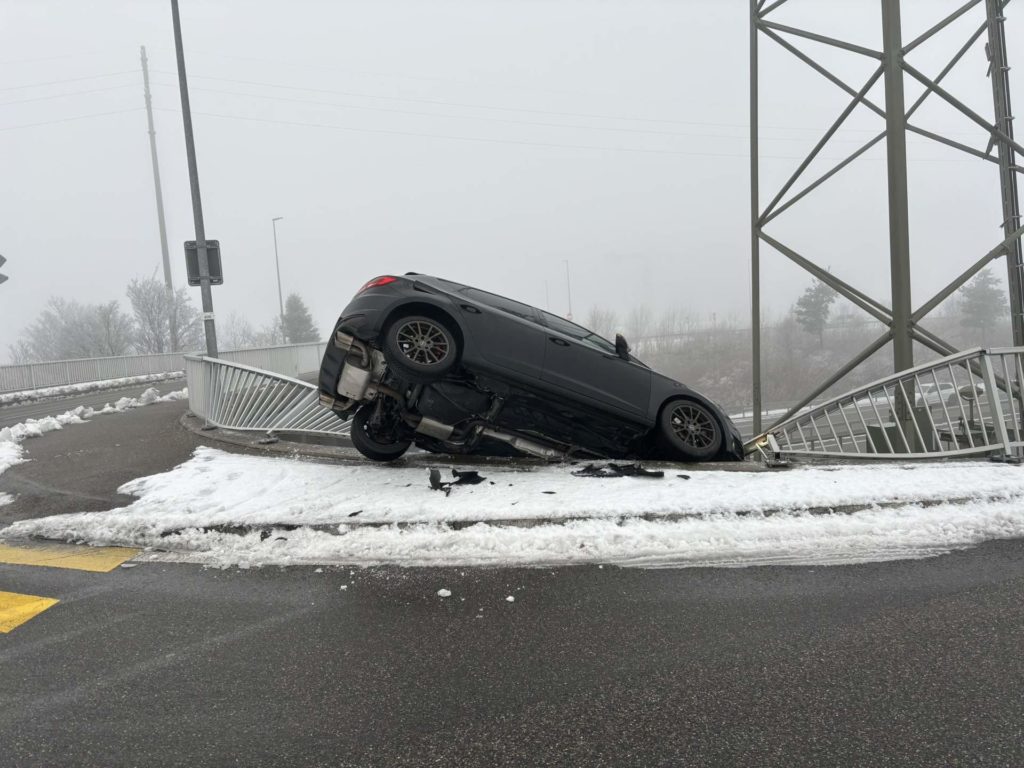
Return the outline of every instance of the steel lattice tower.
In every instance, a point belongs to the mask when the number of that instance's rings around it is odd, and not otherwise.
[[[958,350],[923,326],[921,320],[992,261],[1006,255],[1013,341],[1016,346],[1024,345],[1024,295],[1022,291],[1022,233],[1017,178],[1024,170],[1017,162],[1016,153],[1024,154],[1024,146],[1014,141],[1003,11],[1010,0],[970,0],[910,42],[903,42],[900,0],[881,0],[882,43],[878,50],[773,21],[773,12],[789,0],[750,0],[751,226],[753,392],[754,434],[762,433],[760,278],[761,243],[770,246],[886,326],[884,333],[796,404],[780,421],[793,415],[891,342],[896,373],[912,367],[914,340],[945,356]],[[911,303],[911,284],[907,173],[907,132],[928,138],[998,167],[1002,200],[1000,216],[1004,238],[916,310]],[[776,218],[884,139],[887,157],[889,245],[892,304],[891,308],[833,275],[827,269],[770,235],[766,228]],[[762,205],[759,184],[759,42],[763,37],[782,47],[847,94],[851,100],[767,205]],[[945,78],[984,35],[994,102],[993,120],[979,115],[941,85]],[[861,105],[884,119],[886,128],[825,173],[793,191],[807,169],[852,114]],[[927,98],[939,98],[980,127],[990,138],[984,151],[914,124],[910,119]],[[971,14],[978,17],[978,27],[933,78],[926,75],[907,61],[913,51],[957,20]],[[873,59],[878,64],[863,85],[854,88],[793,43],[794,38],[809,40]],[[924,86],[923,93],[907,108],[904,96],[904,81],[908,77]],[[879,105],[867,97],[879,79],[884,83],[885,101]],[[907,419],[908,403],[899,410]]]

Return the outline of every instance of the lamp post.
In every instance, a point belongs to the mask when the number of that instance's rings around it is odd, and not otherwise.
[[[564,261],[566,273],[566,282],[568,305],[567,319],[572,320],[573,316],[572,312],[571,295],[571,284],[569,268],[569,262],[567,259],[562,261]]]
[[[283,217],[273,217],[272,224],[274,236],[274,242],[275,260],[279,301],[279,313],[282,341],[282,343],[287,343],[287,339],[285,335],[283,297],[281,285],[280,269],[278,251],[278,246],[276,230],[276,222],[283,219]]]

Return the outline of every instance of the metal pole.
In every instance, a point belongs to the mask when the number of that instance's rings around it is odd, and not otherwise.
[[[285,323],[280,271],[278,252],[278,245],[276,231],[276,222],[283,219],[283,217],[274,217],[272,222],[274,237],[274,246],[277,280],[279,299],[279,307],[282,343],[287,343],[287,339],[285,335]]]
[[[565,264],[567,283],[567,288],[568,310],[567,319],[572,320],[573,317],[571,301],[571,285],[568,260],[563,260]]]
[[[171,5],[184,130],[194,216],[203,314],[207,351],[207,355],[214,358],[218,356],[207,248],[206,242],[192,124],[179,15],[178,0],[171,0]]]
[[[907,175],[906,129],[900,8],[900,0],[882,0],[883,63],[885,70],[885,99],[886,113],[891,280],[893,323],[894,372],[899,372],[913,367],[909,226]]]
[[[750,0],[750,118],[751,200],[751,332],[752,354],[752,401],[753,420],[752,427],[754,434],[760,434],[762,427],[761,334],[760,289],[759,158],[758,144],[759,140],[758,89],[758,0]]]
[[[174,306],[174,292],[166,230],[165,219],[155,134],[151,95],[149,82],[148,61],[145,46],[140,46],[141,61],[144,84],[144,91],[155,192],[161,250],[168,306],[167,305],[170,342],[170,351],[180,351],[180,342],[178,337],[177,318]]]
[[[988,28],[988,52],[990,60],[990,72],[995,108],[995,126],[1013,140],[1013,118],[1011,104],[1002,0],[986,0]],[[1008,238],[1021,224],[1021,219],[1016,172],[1014,168],[1016,161],[1013,147],[1003,140],[995,140],[998,157],[1002,198],[1003,230]],[[1024,345],[1024,291],[1022,273],[1024,266],[1024,247],[1019,236],[1006,246],[1009,296],[1013,342],[1015,346]]]

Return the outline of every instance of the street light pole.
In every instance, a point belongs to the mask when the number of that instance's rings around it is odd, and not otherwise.
[[[206,242],[191,116],[178,5],[178,0],[171,0],[172,17],[174,33],[177,64],[191,193],[193,208],[204,325],[208,357],[216,358],[218,354],[215,328],[208,254]]]
[[[284,312],[278,251],[278,244],[276,232],[276,222],[283,219],[283,217],[273,217],[272,222],[274,237],[274,244],[275,260],[279,300],[279,307],[282,343],[287,343],[287,339],[285,335]]]
[[[571,301],[571,285],[569,268],[569,264],[568,260],[563,260],[565,265],[566,272],[567,286],[568,312],[567,319],[572,320],[573,317]]]

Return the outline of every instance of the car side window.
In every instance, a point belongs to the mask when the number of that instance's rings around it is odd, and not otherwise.
[[[536,322],[536,314],[532,307],[509,299],[474,288],[467,288],[463,292],[468,298],[490,307],[495,308],[532,322]]]
[[[548,312],[542,312],[543,319],[548,327],[556,331],[576,339],[594,348],[606,353],[615,353],[615,345],[585,328]]]

